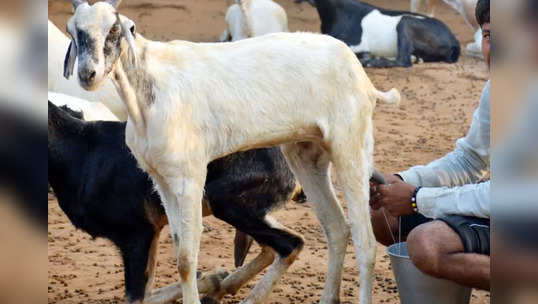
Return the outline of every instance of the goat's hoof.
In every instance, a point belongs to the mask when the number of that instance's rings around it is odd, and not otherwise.
[[[229,277],[229,272],[227,270],[221,269],[217,271],[215,275],[221,280],[225,279],[228,275]]]
[[[212,229],[209,225],[203,224],[203,231],[204,233],[209,232],[213,231],[212,230]]]
[[[213,274],[205,274],[199,271],[197,271],[196,276],[197,280],[199,280],[207,276],[210,277],[214,277],[220,280],[222,280],[226,278],[229,274],[229,273],[227,270],[223,269],[219,269]]]
[[[206,296],[207,297],[203,297],[200,302],[202,304],[219,304],[220,302],[210,297]]]

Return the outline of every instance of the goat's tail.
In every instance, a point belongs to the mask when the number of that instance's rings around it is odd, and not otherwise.
[[[234,257],[235,267],[237,268],[242,266],[248,253],[253,241],[252,237],[245,233],[236,229],[236,233],[234,241]]]
[[[249,11],[251,4],[251,0],[235,0],[235,1],[239,6],[243,15],[245,22],[245,30],[248,37],[253,37],[254,33],[253,32],[252,21],[252,17],[249,12]]]
[[[380,91],[374,88],[373,89],[373,90],[375,98],[386,104],[393,104],[399,106],[399,105],[401,101],[401,96],[398,90],[394,88],[386,92]]]

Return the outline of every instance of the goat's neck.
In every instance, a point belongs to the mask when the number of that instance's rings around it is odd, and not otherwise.
[[[316,8],[320,17],[322,33],[327,33],[336,21],[337,11],[337,7],[341,1],[337,0],[316,0]]]
[[[113,73],[113,81],[119,94],[123,100],[128,112],[129,117],[133,123],[139,136],[144,136],[146,133],[146,123],[143,111],[147,87],[140,85],[144,78],[144,70],[145,66],[144,57],[142,54],[145,50],[145,40],[139,35],[137,35],[135,52],[137,59],[137,66],[133,68],[130,63],[128,53],[128,51],[124,51],[117,63]]]

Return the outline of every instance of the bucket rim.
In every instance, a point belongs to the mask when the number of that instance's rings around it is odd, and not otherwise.
[[[407,246],[406,242],[399,242],[401,243],[396,243],[391,245],[388,247],[387,248],[387,254],[390,256],[408,259],[410,259],[410,257],[408,255],[404,254],[399,254],[397,253],[397,249],[400,245],[405,246],[403,245]]]

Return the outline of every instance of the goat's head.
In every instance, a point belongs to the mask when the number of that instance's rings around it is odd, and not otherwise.
[[[69,78],[73,72],[75,60],[78,56],[78,77],[79,83],[85,90],[94,90],[100,87],[115,66],[125,48],[122,41],[124,37],[129,50],[130,64],[134,67],[136,63],[134,48],[135,25],[133,21],[117,13],[117,7],[122,0],[109,0],[98,2],[92,5],[88,4],[87,0],[72,0],[74,8],[74,14],[67,23],[67,30],[72,38],[64,63],[64,77]]]

